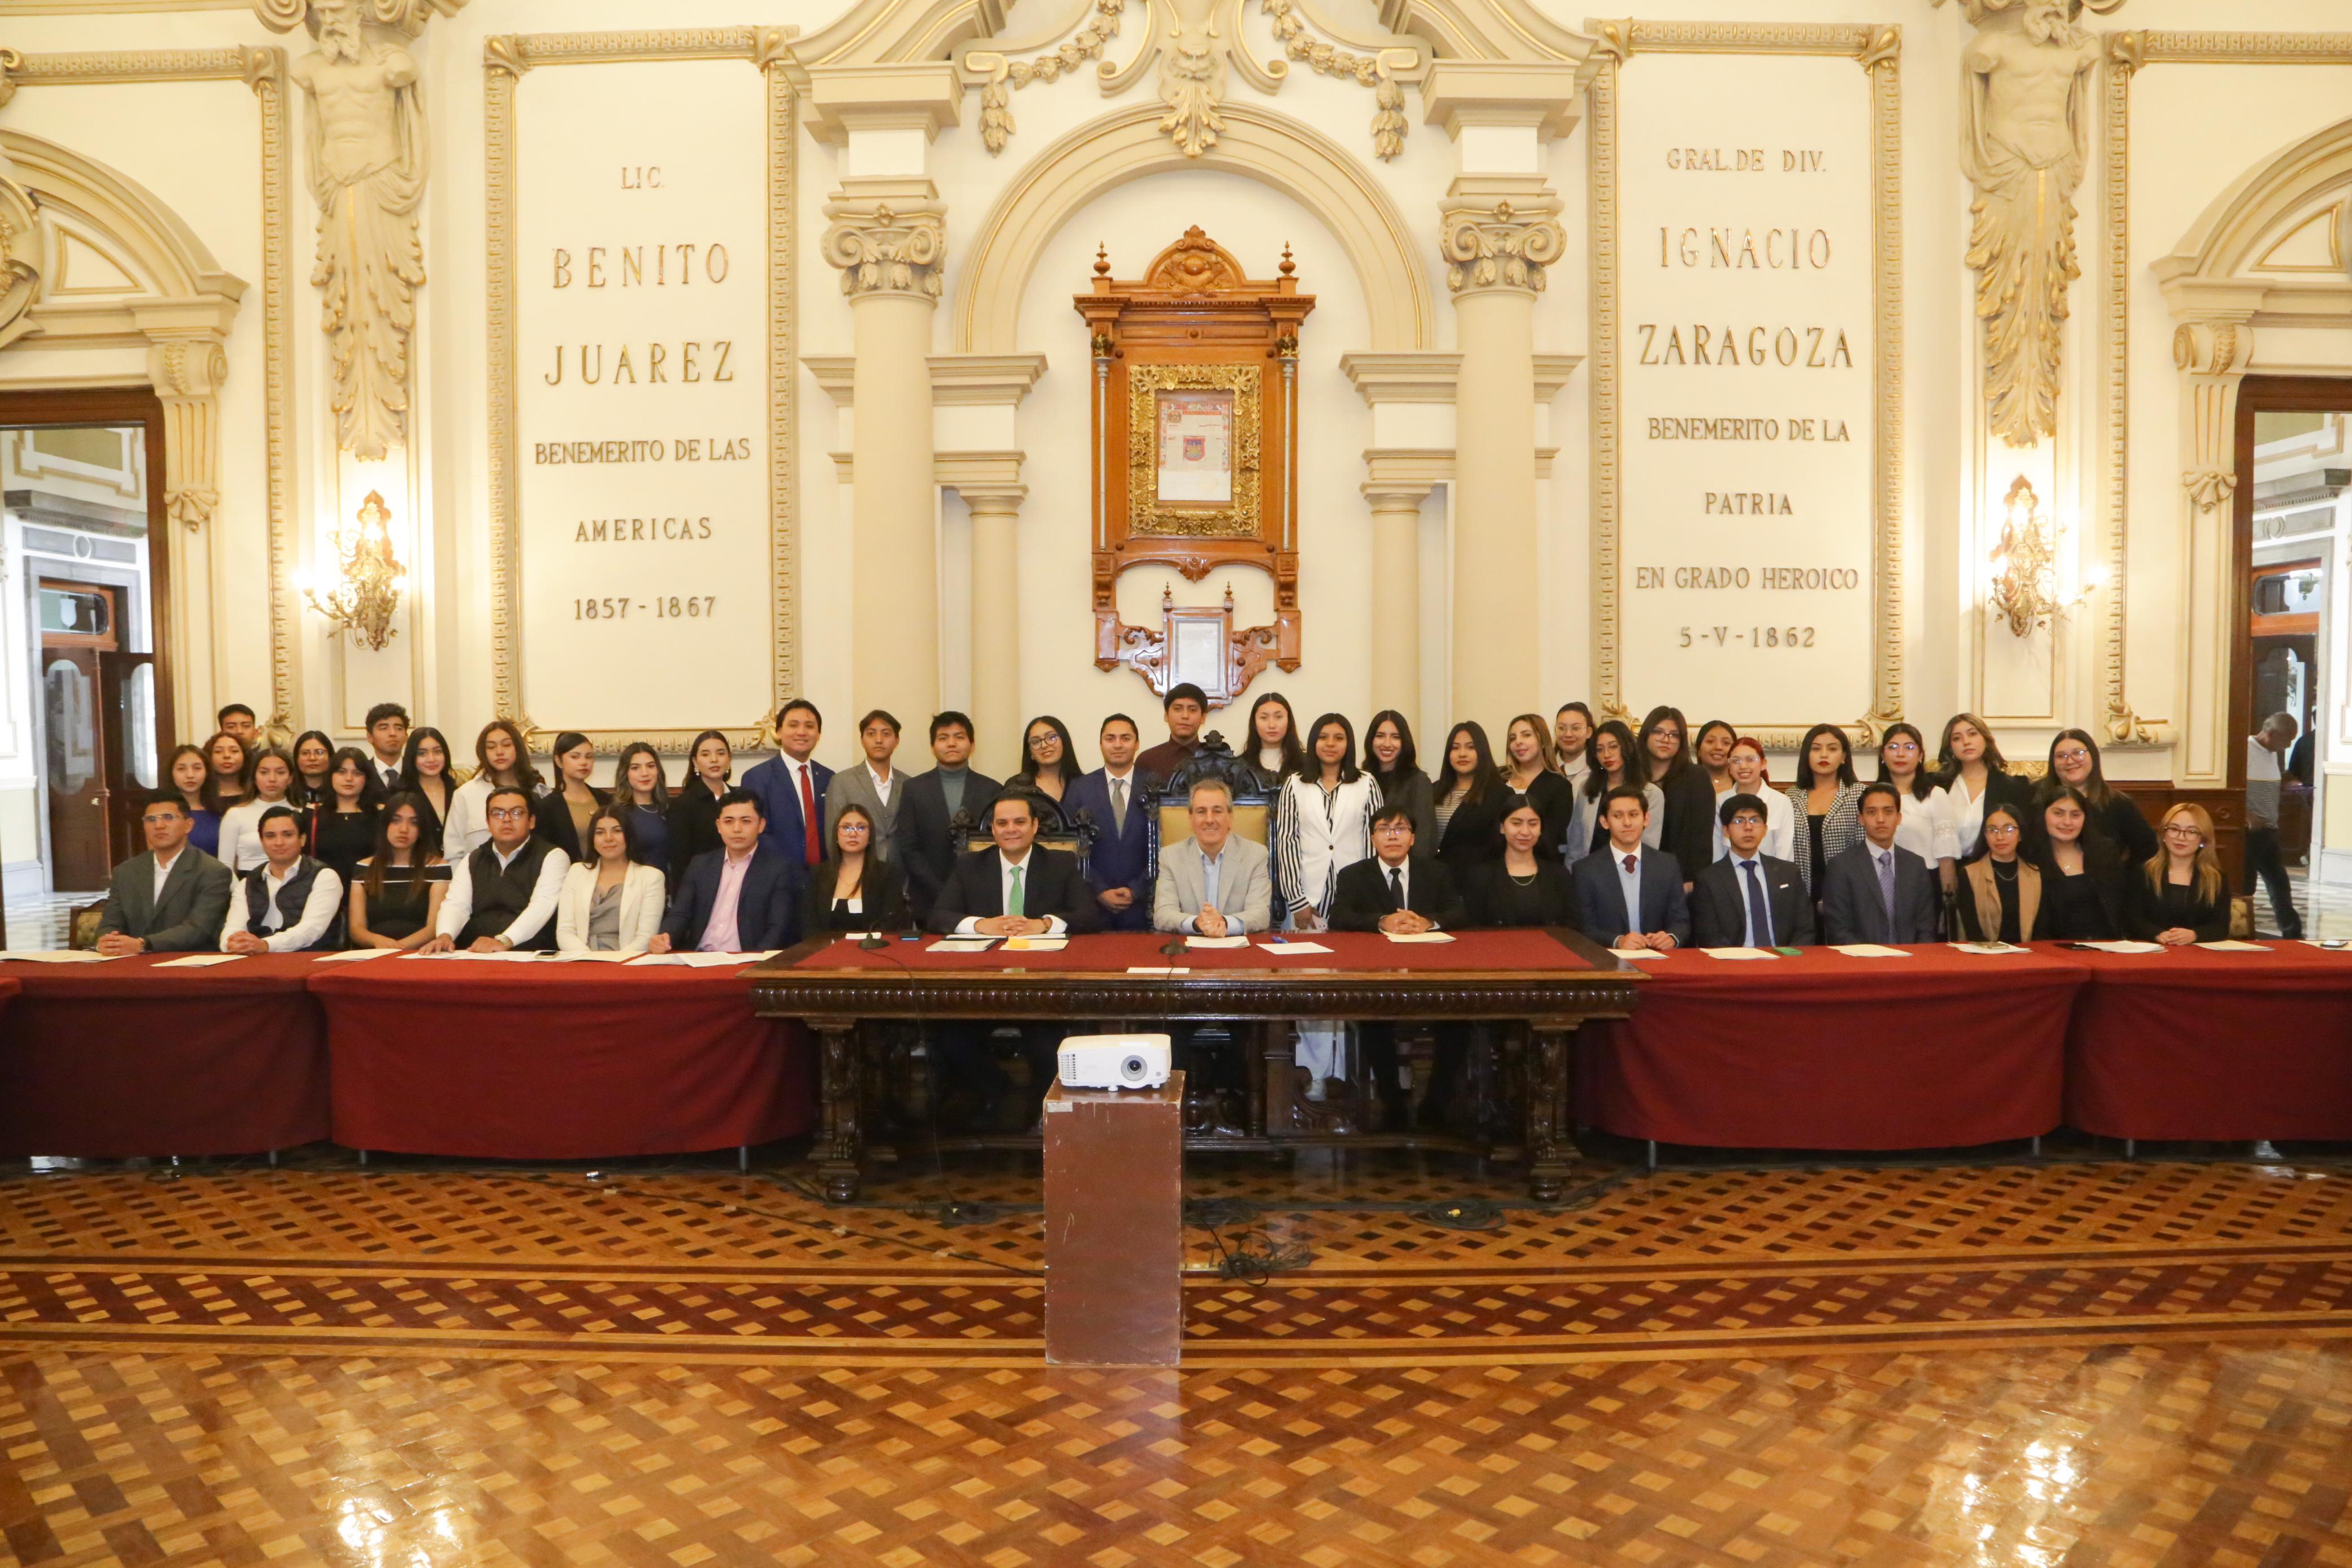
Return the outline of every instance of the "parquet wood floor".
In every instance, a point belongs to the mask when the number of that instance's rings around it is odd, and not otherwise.
[[[0,1182],[0,1561],[46,1564],[938,1564],[1691,1565],[2352,1564],[2352,1173],[2324,1166],[2125,1164],[1622,1174],[1587,1168],[1577,1207],[1514,1209],[1511,1176],[1398,1158],[1298,1173],[1234,1165],[1194,1192],[1182,1372],[1077,1371],[1042,1364],[1041,1220],[1029,1177],[979,1168],[884,1180],[873,1206],[828,1209],[783,1179],[686,1171],[584,1175],[392,1168],[89,1173]],[[1223,1278],[1215,1264],[1237,1246],[1280,1260],[1265,1277]]]

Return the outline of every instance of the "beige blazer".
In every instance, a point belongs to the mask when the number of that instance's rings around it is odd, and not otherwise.
[[[1987,942],[1998,939],[2001,922],[2000,898],[1992,876],[1993,862],[1988,856],[1961,867],[1964,882],[1959,894],[1971,901],[1979,936]],[[2021,858],[2017,862],[2019,874],[2018,892],[2020,936],[2024,942],[2032,940],[2039,903],[2040,875],[2038,868]]]
[[[623,882],[620,909],[621,952],[645,954],[661,926],[667,894],[666,875],[657,868],[632,863]],[[559,896],[556,934],[558,952],[588,951],[588,931],[597,873],[593,864],[574,863],[568,871]]]

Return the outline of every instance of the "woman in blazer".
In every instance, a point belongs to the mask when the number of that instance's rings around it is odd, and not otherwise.
[[[667,885],[661,871],[635,861],[632,827],[627,811],[606,804],[596,809],[589,821],[589,856],[568,869],[559,897],[556,936],[558,952],[615,952],[633,955],[646,953],[660,930]]]
[[[1818,905],[1826,866],[1843,850],[1864,839],[1857,814],[1861,787],[1857,781],[1846,737],[1835,724],[1818,724],[1807,732],[1799,753],[1800,779],[1786,791],[1795,810],[1796,860],[1803,883]]]
[[[2098,744],[2085,730],[2063,729],[2053,738],[2048,755],[2048,772],[2034,789],[2037,807],[2062,785],[2072,786],[2082,794],[2092,811],[2092,822],[2118,852],[2126,866],[2133,870],[2158,857],[2164,847],[2144,814],[2128,797],[2114,789],[2105,779]]]
[[[1419,770],[1415,745],[1409,723],[1399,710],[1390,709],[1377,713],[1367,731],[1364,773],[1375,781],[1381,805],[1402,805],[1412,817],[1417,843],[1434,847],[1440,836],[1434,814],[1433,787],[1427,775]]]
[[[562,851],[574,864],[593,858],[585,840],[596,810],[612,798],[588,782],[595,762],[595,748],[587,737],[575,731],[557,735],[552,754],[555,784],[536,805],[535,831],[543,841]]]
[[[2039,869],[2021,853],[2024,816],[2021,809],[2004,800],[1986,806],[1977,847],[1958,868],[1958,916],[1963,940],[2020,944],[2031,937],[2041,915],[2042,877]]]
[[[2126,872],[2127,921],[2133,936],[2171,946],[2226,939],[2231,924],[2231,901],[2215,849],[2210,818],[2201,807],[2184,801],[2167,811],[2160,834],[2163,852],[2144,865],[2132,867]]]
[[[2069,785],[2061,785],[2028,820],[2028,854],[2042,873],[2041,912],[2033,933],[2039,939],[2105,941],[2121,938],[2126,927],[2125,873],[2120,858],[2094,822],[2092,807],[2080,791]]]
[[[1495,764],[1485,731],[1475,721],[1456,724],[1449,734],[1433,789],[1433,811],[1439,831],[1434,853],[1457,879],[1470,865],[1496,858],[1500,852],[1499,823],[1507,798],[1501,772]]]
[[[1474,864],[1463,873],[1461,890],[1471,925],[1494,927],[1575,926],[1570,875],[1548,836],[1541,813],[1528,797],[1512,800],[1500,826],[1501,855],[1496,859]]]
[[[1534,713],[1515,716],[1507,727],[1501,770],[1505,794],[1497,808],[1506,820],[1517,801],[1532,803],[1542,821],[1541,850],[1559,862],[1574,826],[1577,810],[1575,790],[1559,774],[1551,727]]]
[[[804,936],[831,932],[898,932],[910,925],[901,871],[891,862],[875,854],[876,826],[866,807],[854,801],[843,807],[835,821],[828,853],[803,886],[801,930]]]
[[[1633,731],[1622,721],[1611,719],[1595,727],[1586,750],[1591,768],[1579,793],[1578,815],[1566,858],[1570,866],[1606,844],[1609,835],[1601,814],[1607,790],[1628,784],[1643,789],[1648,810],[1648,823],[1642,839],[1646,848],[1661,848],[1664,823],[1664,794],[1658,785],[1647,781],[1636,761],[1636,746]]]
[[[1372,781],[1355,766],[1353,726],[1340,714],[1326,714],[1312,727],[1308,758],[1298,773],[1286,779],[1276,805],[1275,856],[1278,885],[1284,889],[1297,930],[1325,930],[1341,869],[1371,854],[1370,821],[1379,794]]]
[[[690,773],[669,810],[670,844],[668,880],[674,889],[681,883],[692,861],[701,853],[722,847],[716,828],[718,801],[729,790],[731,769],[731,748],[723,733],[713,728],[698,735],[689,751]]]

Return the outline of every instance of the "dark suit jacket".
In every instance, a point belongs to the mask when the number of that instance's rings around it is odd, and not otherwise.
[[[965,850],[960,836],[951,831],[951,820],[938,768],[908,777],[901,785],[904,794],[896,810],[892,855],[907,878],[907,897],[919,920],[925,919]],[[988,809],[1002,785],[974,770],[968,772],[961,807],[984,832]]]
[[[1526,905],[1532,901],[1537,917],[1534,924],[1543,926],[1575,926],[1579,924],[1570,869],[1538,845],[1536,881],[1531,889],[1523,891],[1516,884],[1500,859],[1474,865],[1459,878],[1470,925],[1492,927],[1524,926],[1530,923],[1524,917]]]
[[[1476,864],[1500,859],[1503,848],[1499,829],[1505,807],[1516,799],[1500,782],[1489,785],[1483,799],[1475,801],[1466,800],[1457,806],[1443,830],[1433,853],[1457,875]],[[1436,785],[1433,786],[1433,799],[1443,799]],[[1424,852],[1432,847],[1416,843]],[[1451,779],[1442,781],[1450,786]]]
[[[1116,887],[1129,888],[1134,899],[1126,911],[1102,910],[1105,927],[1115,930],[1149,930],[1154,893],[1149,877],[1157,810],[1138,800],[1149,788],[1139,767],[1128,776],[1126,831],[1118,832],[1107,771],[1098,769],[1079,776],[1066,789],[1062,803],[1065,819],[1073,820],[1082,811],[1096,831],[1086,862],[1086,878],[1097,894]]]
[[[784,948],[797,940],[796,881],[790,867],[762,843],[756,845],[738,898],[737,930],[743,951]],[[693,951],[701,941],[719,891],[725,855],[724,848],[697,855],[688,867],[671,901],[662,927],[677,951]]]
[[[761,798],[765,822],[761,844],[800,868],[802,881],[811,869],[805,860],[806,825],[790,768],[782,758],[772,758],[748,769],[740,785]],[[809,765],[820,834],[824,825],[826,794],[834,771],[812,759]],[[830,844],[821,846],[821,853],[830,855]]]
[[[1697,876],[1688,897],[1694,945],[1703,947],[1747,946],[1747,908],[1740,883],[1744,877],[1728,855],[1707,865]],[[1765,882],[1774,946],[1806,946],[1816,942],[1811,901],[1795,863],[1770,856],[1759,856],[1759,873]]]
[[[1024,885],[1024,914],[1031,918],[1057,915],[1074,935],[1100,930],[1102,911],[1073,855],[1034,845],[1031,851]],[[933,932],[950,933],[965,917],[992,918],[1004,914],[999,852],[992,848],[961,855],[931,908],[926,924]]]
[[[877,858],[868,852],[860,893],[863,913],[835,915],[833,910],[839,864],[831,859],[808,873],[801,907],[801,934],[803,937],[834,931],[899,932],[908,928],[911,923],[906,903],[903,875],[892,862]]]
[[[1579,860],[1572,873],[1580,927],[1591,940],[1607,946],[1632,930],[1620,883],[1618,860],[1612,846]],[[1643,850],[1640,864],[1640,934],[1668,933],[1680,944],[1689,944],[1692,932],[1681,867],[1673,854],[1658,850]]]
[[[1385,867],[1376,855],[1354,862],[1339,872],[1329,925],[1336,931],[1378,931],[1380,921],[1393,911]],[[1451,929],[1469,925],[1467,911],[1447,867],[1433,856],[1416,852],[1408,858],[1406,874],[1407,909],[1430,918],[1439,929]]]
[[[1936,876],[1916,853],[1895,846],[1895,920],[1890,928],[1872,847],[1865,839],[1832,858],[1826,868],[1822,904],[1823,939],[1830,945],[1872,943],[1895,945],[1937,942],[1941,939],[1941,898]]]
[[[534,833],[552,847],[562,850],[572,863],[577,864],[593,858],[584,853],[573,823],[569,805],[558,792],[541,795],[534,802]],[[591,786],[591,791],[600,808],[610,801],[610,792]]]
[[[719,800],[698,778],[689,778],[674,798],[667,818],[670,831],[668,880],[671,895],[675,898],[692,862],[700,856],[723,848],[715,826]]]
[[[173,866],[158,900],[153,891],[154,856],[150,851],[132,857],[116,869],[100,921],[99,934],[119,933],[144,940],[152,952],[216,951],[236,881],[227,865],[186,844]]]

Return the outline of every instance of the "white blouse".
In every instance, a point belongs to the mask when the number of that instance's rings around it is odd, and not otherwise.
[[[491,787],[486,774],[478,774],[451,791],[444,824],[443,858],[453,865],[489,839],[485,806]]]
[[[1961,856],[1950,812],[1951,809],[1944,791],[1932,789],[1923,800],[1906,790],[1900,793],[1902,815],[1895,835],[1895,843],[1916,853],[1932,867],[1943,860],[1958,861]],[[1977,812],[1980,821],[1982,810],[1979,800]]]
[[[1320,918],[1328,918],[1339,871],[1371,853],[1370,821],[1381,801],[1376,782],[1367,774],[1327,792],[1318,781],[1297,776],[1286,779],[1276,804],[1275,847],[1280,885],[1293,904],[1307,903]]]
[[[1985,796],[1981,794],[1972,798],[1969,795],[1965,779],[1956,779],[1950,786],[1935,793],[1943,805],[1944,816],[1957,851],[1953,859],[1972,852],[1981,833],[1985,806]]]
[[[1759,781],[1755,796],[1764,804],[1767,828],[1758,852],[1769,857],[1793,862],[1795,858],[1796,834],[1794,805],[1787,796],[1768,783]],[[1729,852],[1719,812],[1726,793],[1716,796],[1717,817],[1713,830],[1714,860],[1723,860]]]
[[[239,802],[222,814],[218,832],[216,858],[240,876],[264,864],[268,857],[258,839],[259,820],[266,810],[281,806],[292,809],[289,800],[264,801],[256,797]]]

